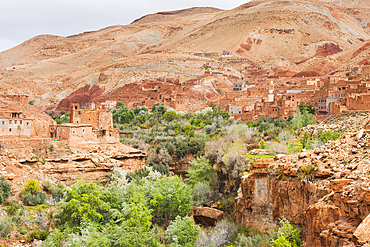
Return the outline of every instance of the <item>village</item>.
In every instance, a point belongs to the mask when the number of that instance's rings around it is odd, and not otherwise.
[[[230,114],[233,119],[245,122],[258,119],[262,116],[271,116],[287,119],[296,113],[300,104],[312,105],[316,110],[316,119],[321,121],[331,116],[347,112],[353,112],[370,110],[370,106],[366,103],[369,99],[370,79],[370,65],[364,65],[353,68],[348,72],[338,72],[333,75],[323,76],[306,76],[302,74],[280,69],[271,70],[263,69],[247,59],[238,59],[231,56],[231,52],[224,51],[221,56],[213,53],[194,53],[193,55],[199,57],[212,57],[211,62],[205,62],[202,66],[203,72],[192,79],[185,79],[161,77],[143,80],[137,83],[130,83],[107,95],[102,95],[93,101],[80,102],[80,105],[90,109],[103,108],[107,110],[116,108],[119,101],[129,108],[146,106],[150,110],[155,103],[163,103],[166,107],[179,111],[186,111],[192,113],[203,110],[211,104],[221,107]],[[214,91],[206,91],[201,87],[205,85],[212,85]],[[60,110],[66,109],[67,105],[74,102],[66,102],[63,106],[56,108]],[[171,64],[180,63],[172,59]]]

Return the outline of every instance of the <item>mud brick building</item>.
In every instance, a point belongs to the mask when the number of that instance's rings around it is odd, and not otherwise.
[[[32,134],[32,119],[23,117],[21,112],[1,112],[0,115],[0,137],[11,136],[15,136],[30,137]]]
[[[69,145],[78,145],[82,143],[119,143],[119,130],[113,127],[112,111],[105,110],[103,105],[100,105],[98,109],[91,110],[81,109],[79,104],[71,104],[70,111],[70,123],[66,124],[56,125],[50,125],[50,134],[51,138],[59,140],[66,140]]]

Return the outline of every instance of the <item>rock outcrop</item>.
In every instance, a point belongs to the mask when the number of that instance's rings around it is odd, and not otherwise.
[[[369,154],[370,129],[363,129],[356,134],[344,135],[334,142],[330,141],[322,147],[293,156],[284,156],[274,160],[262,161],[252,165],[249,175],[243,176],[236,200],[237,204],[237,211],[234,218],[241,224],[246,224],[264,231],[276,226],[279,218],[286,218],[302,229],[302,235],[304,239],[304,246],[351,246],[368,241],[369,212],[370,206],[370,165]]]
[[[192,210],[191,215],[193,216],[195,223],[207,226],[214,226],[216,222],[224,218],[225,217],[225,213],[222,211],[218,210],[214,208],[204,207],[193,207]]]

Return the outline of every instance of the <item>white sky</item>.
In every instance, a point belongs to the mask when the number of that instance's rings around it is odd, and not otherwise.
[[[187,0],[183,1],[169,0],[159,0],[155,1],[151,0],[87,0],[0,0],[0,52],[11,48],[35,36],[43,34],[51,34],[55,35],[66,36],[89,31],[98,30],[105,27],[113,25],[125,25],[147,14],[165,11],[183,9],[193,7],[214,7],[222,9],[231,9],[239,6],[249,1],[247,0]]]

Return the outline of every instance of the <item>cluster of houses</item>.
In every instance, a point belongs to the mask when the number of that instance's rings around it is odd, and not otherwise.
[[[262,116],[271,116],[287,119],[296,112],[300,103],[312,105],[316,108],[316,115],[320,117],[340,114],[346,112],[361,111],[370,110],[370,80],[369,76],[370,66],[365,66],[353,73],[347,73],[347,76],[330,76],[326,78],[301,78],[300,80],[294,79],[294,83],[286,79],[269,80],[267,79],[244,82],[242,81],[234,83],[232,92],[227,92],[222,96],[212,100],[214,105],[218,105],[229,112],[235,119],[241,119],[244,121],[256,120]],[[362,74],[358,74],[360,70]]]
[[[81,109],[79,104],[72,104],[70,108],[70,123],[64,124],[57,124],[47,114],[43,112],[36,106],[30,105],[28,99],[28,95],[2,95],[0,98],[1,107],[0,108],[0,141],[7,139],[13,140],[21,138],[30,138],[64,142],[68,145],[79,145],[83,143],[115,143],[119,142],[119,130],[113,127],[112,112],[105,109],[104,105],[99,105],[97,109]]]

